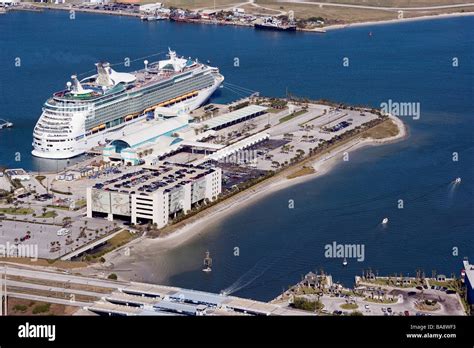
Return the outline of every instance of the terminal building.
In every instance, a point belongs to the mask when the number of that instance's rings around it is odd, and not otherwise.
[[[242,108],[233,111],[226,114],[214,117],[209,120],[202,122],[203,127],[214,130],[218,130],[240,123],[262,115],[267,113],[268,108],[263,106],[257,105],[249,105]]]
[[[129,220],[134,224],[141,221],[150,222],[161,228],[167,225],[170,218],[179,213],[187,213],[194,207],[216,199],[222,190],[222,172],[220,168],[210,168],[181,164],[170,164],[166,163],[162,165],[137,169],[101,183],[97,183],[92,187],[87,188],[87,216],[91,218],[95,216],[105,216],[110,220],[117,218],[124,220]]]

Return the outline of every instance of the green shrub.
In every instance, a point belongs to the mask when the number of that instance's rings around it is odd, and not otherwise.
[[[14,306],[13,309],[15,311],[25,312],[27,310],[27,306],[26,305],[22,305],[18,304]]]
[[[34,307],[32,313],[34,314],[47,313],[50,309],[50,304],[48,303],[44,303],[46,304],[39,304]]]

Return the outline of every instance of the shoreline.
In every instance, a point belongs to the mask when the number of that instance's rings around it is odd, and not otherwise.
[[[474,16],[474,12],[457,12],[453,13],[448,13],[440,14],[428,15],[398,19],[399,18],[387,20],[359,22],[344,24],[337,24],[321,27],[327,31],[328,31],[358,27],[362,27],[376,25],[396,24],[400,24],[408,22],[423,21],[441,19],[470,16]]]
[[[386,20],[376,20],[361,22],[338,24],[334,24],[326,26],[314,28],[297,28],[296,32],[309,33],[324,33],[335,30],[376,25],[397,24],[408,22],[431,20],[470,16],[474,16],[474,11],[470,12],[459,12],[435,14],[431,14],[413,17],[401,18],[402,19],[397,18]],[[72,11],[85,13],[111,15],[121,17],[131,17],[140,18],[144,15],[141,13],[134,13],[123,11],[114,11],[86,8],[81,8],[66,6],[43,5],[43,6],[32,3],[27,6],[23,6],[18,8],[12,8],[13,11],[28,11],[41,12],[44,10]],[[209,25],[232,26],[253,28],[253,24],[237,22],[214,21],[203,19],[190,19],[183,24],[202,24]],[[171,21],[168,17],[166,20]]]
[[[398,117],[388,116],[397,126],[400,132],[396,135],[388,138],[380,139],[371,139],[373,138],[362,139],[358,137],[338,147],[328,154],[323,154],[313,160],[309,160],[310,165],[315,169],[314,173],[291,179],[287,178],[288,173],[278,177],[270,178],[259,184],[262,186],[250,188],[242,192],[235,197],[231,197],[221,202],[218,206],[209,208],[214,210],[203,216],[178,228],[167,236],[155,238],[151,239],[143,236],[123,246],[112,251],[104,256],[106,263],[105,265],[93,265],[86,267],[90,270],[101,270],[111,265],[113,271],[115,263],[120,263],[125,259],[130,262],[131,255],[125,256],[121,251],[122,249],[133,246],[134,250],[134,254],[142,255],[152,248],[154,252],[170,249],[185,243],[202,234],[212,225],[218,223],[237,211],[246,207],[269,195],[291,186],[303,183],[324,175],[328,173],[337,165],[337,161],[342,153],[348,150],[352,151],[356,151],[369,146],[377,146],[394,143],[406,139],[409,135],[407,126]],[[297,168],[297,165],[292,168]]]

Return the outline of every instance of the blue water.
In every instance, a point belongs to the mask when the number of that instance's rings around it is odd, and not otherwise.
[[[265,300],[273,297],[308,271],[322,268],[344,284],[352,285],[354,275],[369,267],[381,273],[414,273],[418,267],[430,274],[433,269],[448,275],[459,272],[462,256],[473,256],[473,189],[474,38],[472,32],[474,17],[467,17],[348,29],[321,34],[263,32],[228,26],[186,25],[166,22],[143,23],[136,19],[78,13],[74,21],[64,12],[10,13],[0,17],[0,118],[8,118],[16,124],[14,129],[0,131],[0,164],[28,168],[56,168],[56,162],[33,159],[30,155],[31,133],[45,99],[64,86],[72,73],[82,73],[92,69],[96,61],[106,59],[114,63],[165,51],[169,46],[183,54],[198,58],[219,67],[228,82],[270,95],[284,96],[286,92],[316,99],[322,98],[349,103],[376,106],[387,100],[421,103],[421,119],[404,118],[411,136],[405,141],[380,147],[368,148],[351,154],[350,161],[339,164],[330,174],[273,194],[233,214],[189,243],[146,260],[141,266],[149,271],[144,280],[214,291],[229,289],[239,295]],[[341,243],[360,243],[365,245],[365,262],[350,261],[344,269],[339,259],[324,258],[324,245],[334,241]],[[210,250],[215,264],[213,272],[207,275],[200,271],[204,250]],[[217,102],[227,102],[240,96],[224,87],[212,99]],[[385,215],[391,220],[385,229],[378,224]],[[450,182],[458,176],[463,178],[461,185],[453,186]],[[349,57],[350,67],[342,67],[342,57]],[[404,199],[405,209],[397,209],[397,199]],[[459,152],[459,162],[453,162],[451,158],[454,151]],[[288,199],[295,200],[295,210],[288,209]],[[452,67],[453,56],[459,59],[459,67]],[[21,67],[14,66],[16,56],[21,58]],[[21,153],[21,162],[15,162],[15,152]],[[453,247],[459,248],[459,256],[452,256]],[[239,247],[240,256],[234,256],[234,247]],[[239,67],[234,66],[234,58],[239,58]],[[137,62],[131,67],[138,68],[142,63]]]

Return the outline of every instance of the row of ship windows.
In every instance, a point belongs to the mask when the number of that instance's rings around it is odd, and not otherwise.
[[[140,105],[135,105],[138,104],[126,100],[124,101],[128,104],[124,107],[121,102],[115,104],[115,105],[107,107],[106,111],[101,112],[102,114],[100,118],[96,118],[87,122],[86,120],[86,128],[90,128],[99,123],[107,122],[117,118],[117,111],[121,111],[121,113],[126,114],[143,111],[147,107],[149,107],[161,102],[174,98],[183,94],[190,90],[190,87],[197,89],[201,89],[209,87],[212,83],[212,78],[208,78],[201,81],[187,81],[177,87],[175,86],[171,86],[163,90],[163,92],[158,96],[149,95],[140,101]],[[167,89],[171,89],[168,92]]]
[[[125,107],[119,103],[118,104],[108,108],[105,112],[101,112],[101,116],[96,118],[92,120],[86,121],[86,128],[90,128],[97,124],[102,123],[108,122],[117,118],[117,114],[119,111],[121,116],[125,116],[126,114],[130,114],[141,111],[149,107],[181,95],[188,91],[183,89],[183,91],[175,91],[155,97],[149,98],[142,100],[139,106],[133,105],[137,103],[128,103]]]
[[[167,96],[167,95],[166,91],[170,90],[175,92],[177,91],[176,86],[178,86],[170,83],[166,86],[157,86],[156,88],[144,91],[142,92],[148,95],[152,95],[157,91],[161,90],[160,96],[161,95],[165,97]],[[132,107],[143,107],[143,100],[140,100],[140,105],[137,105],[137,103],[130,102],[130,99],[133,99],[133,97],[125,99],[125,100],[130,107],[129,109]],[[190,81],[185,81],[185,83],[184,84],[180,84],[180,86],[187,87],[191,86],[195,83],[197,87],[197,82],[201,82],[197,78],[196,80]],[[103,107],[106,108],[110,105],[115,105],[119,104],[120,106],[120,102],[115,101],[115,102],[108,105],[104,105]],[[97,103],[96,106],[100,106],[104,104],[105,103]]]
[[[168,80],[170,81],[163,82],[153,86],[148,87],[139,92],[142,93],[151,93],[157,91],[155,90],[163,89],[167,87],[171,86],[174,84],[174,80]],[[122,96],[120,94],[116,94],[114,95],[106,96],[96,103],[96,107],[101,105],[112,102],[116,99],[118,99]]]
[[[57,148],[56,151],[70,151],[74,149],[71,147],[67,148],[61,148],[63,149]],[[45,147],[38,148],[42,151],[48,151],[52,150],[49,148],[54,146],[52,145],[47,145],[48,148],[43,148]]]

